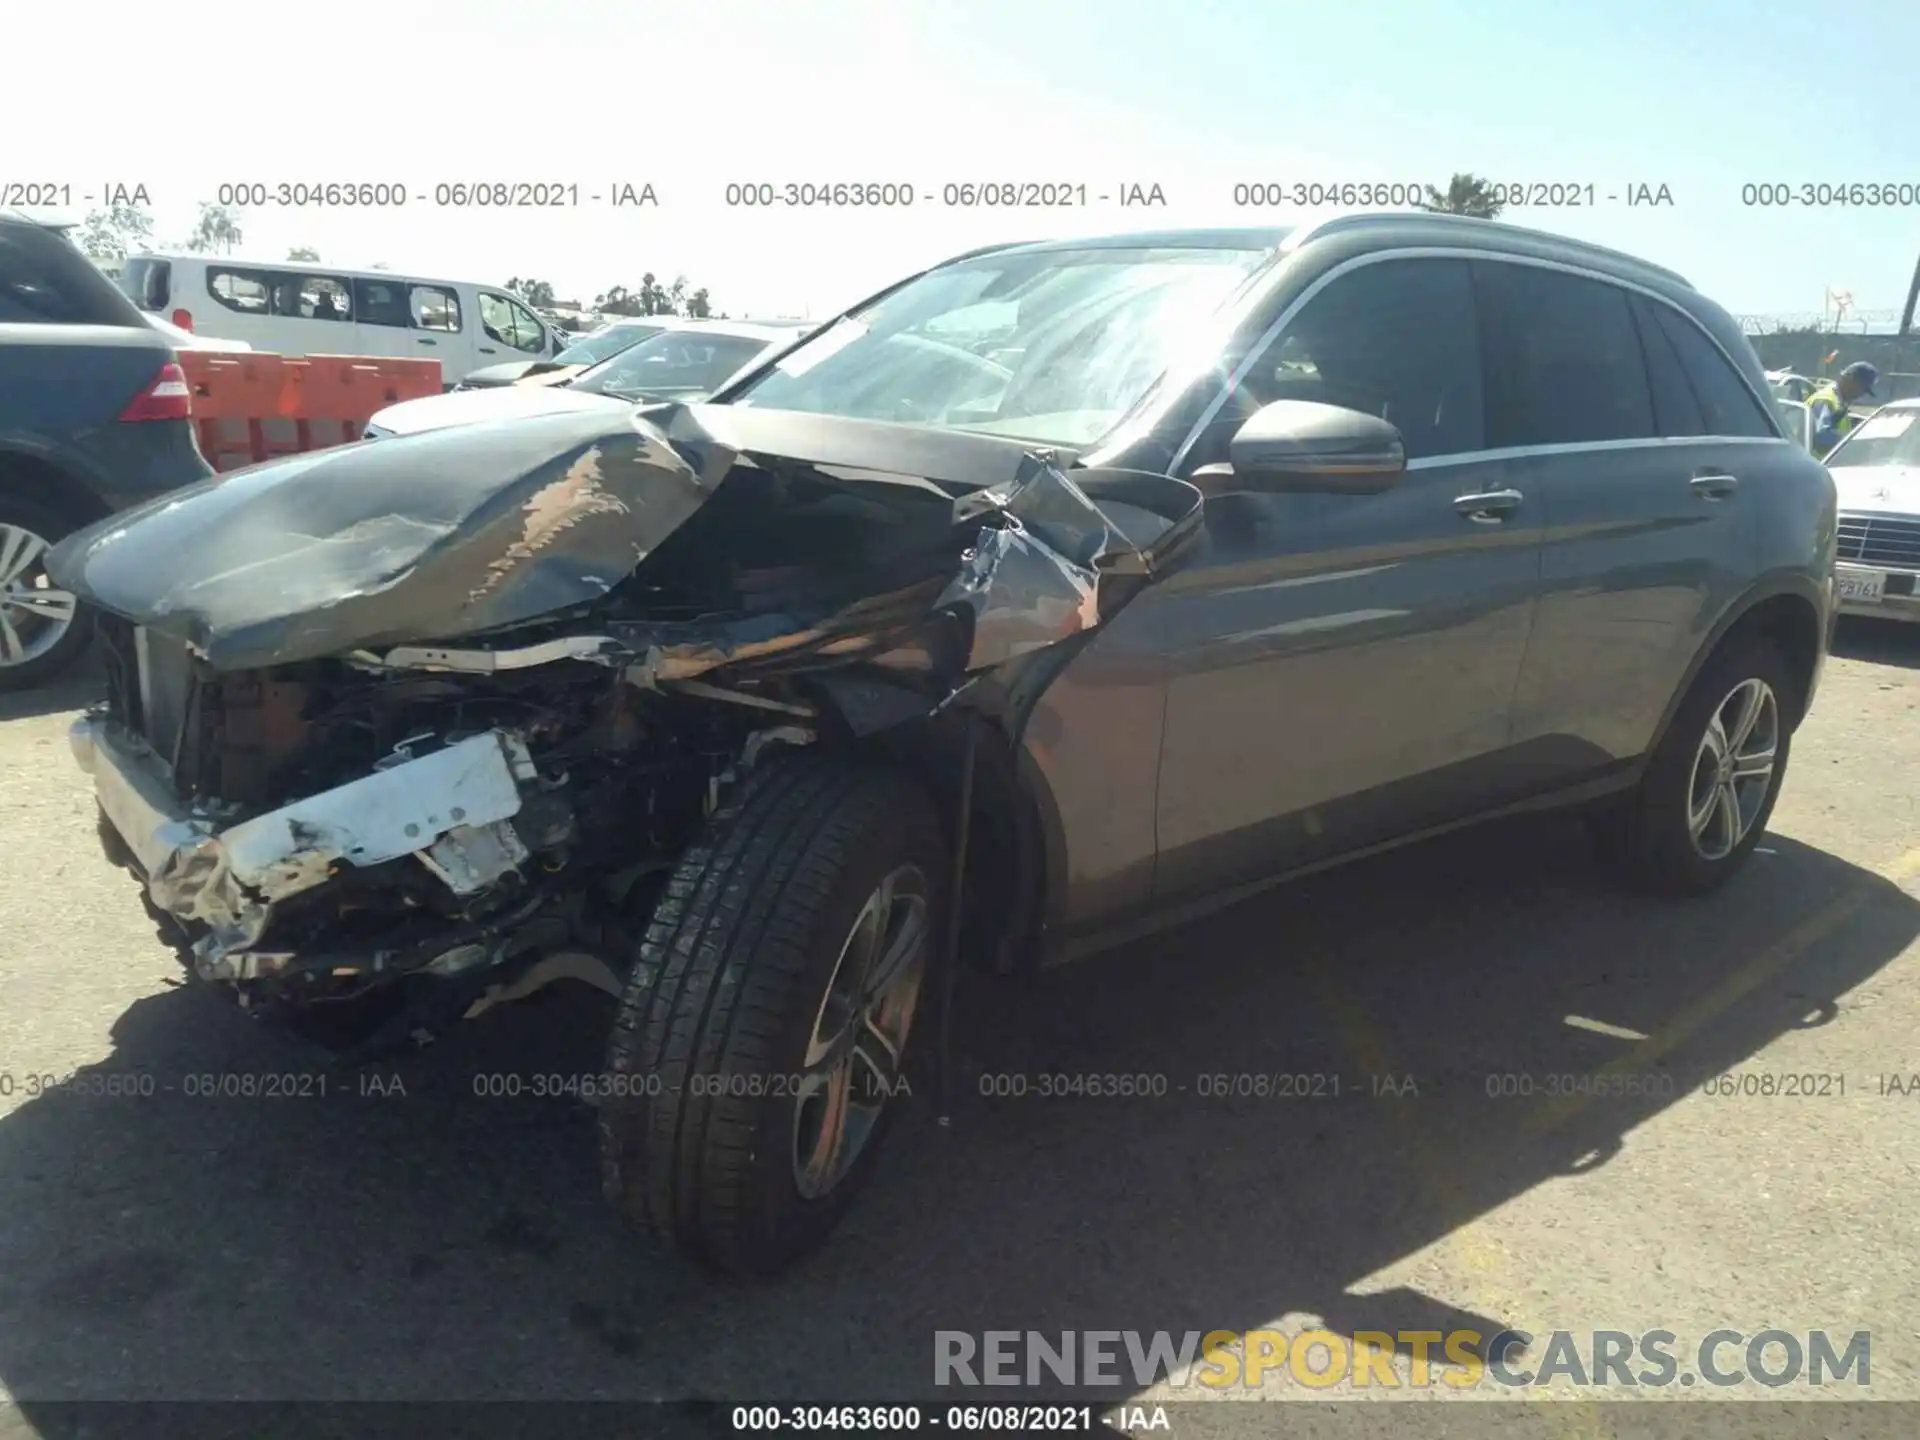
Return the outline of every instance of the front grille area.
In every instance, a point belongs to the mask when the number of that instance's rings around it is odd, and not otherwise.
[[[138,665],[134,639],[135,627],[119,617],[101,613],[96,622],[96,634],[106,673],[107,712],[111,720],[131,733],[141,734],[142,720],[139,705]]]
[[[144,737],[162,758],[172,761],[177,754],[181,734],[185,725],[193,679],[191,655],[182,642],[143,628],[136,631],[136,649],[139,663],[140,699],[144,722]]]
[[[182,643],[111,616],[102,616],[97,627],[107,674],[107,706],[110,717],[130,733],[144,739],[163,760],[171,761],[177,752],[182,731],[188,722],[194,680],[191,654]]]
[[[1920,570],[1920,517],[1873,514],[1842,514],[1838,521],[1838,558],[1890,569]]]

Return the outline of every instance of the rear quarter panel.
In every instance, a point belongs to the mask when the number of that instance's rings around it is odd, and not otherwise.
[[[0,431],[64,432],[115,421],[126,405],[152,382],[160,368],[174,356],[160,332],[142,322],[139,326],[0,324]]]
[[[11,453],[42,463],[85,491],[86,497],[57,495],[48,498],[77,518],[122,508],[140,499],[198,481],[212,472],[198,451],[189,421],[119,422],[126,405],[147,388],[174,354],[162,336],[143,322],[136,326],[0,325],[0,457]]]

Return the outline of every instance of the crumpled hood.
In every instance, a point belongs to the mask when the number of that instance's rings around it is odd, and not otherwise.
[[[601,603],[739,471],[776,466],[834,490],[888,494],[968,536],[962,559],[914,607],[972,612],[971,671],[1091,628],[1152,574],[1159,559],[1199,531],[1200,492],[1166,476],[1065,469],[1069,457],[994,437],[730,406],[663,405],[580,410],[356,443],[251,467],[156,499],[68,537],[47,558],[56,581],[102,609],[188,643],[219,670],[258,668],[388,646],[472,637]],[[630,634],[646,649],[681,648],[702,669],[740,655],[839,642],[874,612],[878,597],[818,613],[756,615],[723,631],[644,623]],[[908,584],[890,600],[921,594]]]
[[[1920,467],[1893,465],[1831,467],[1830,472],[1835,483],[1840,511],[1850,513],[1920,514]]]
[[[496,420],[575,411],[611,411],[631,406],[631,401],[543,385],[510,383],[490,387],[456,391],[400,402],[374,414],[368,424],[392,435],[405,435],[452,426]],[[560,371],[561,378],[578,371]]]

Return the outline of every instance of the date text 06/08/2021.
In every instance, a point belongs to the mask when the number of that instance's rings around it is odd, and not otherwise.
[[[408,1093],[403,1079],[397,1072],[364,1069],[342,1076],[320,1071],[257,1072],[253,1071],[196,1072],[164,1077],[144,1070],[102,1070],[64,1073],[0,1071],[0,1102],[48,1099],[101,1100],[145,1100],[161,1098],[267,1100],[366,1098],[404,1098]]]
[[[413,185],[395,178],[375,180],[233,181],[217,186],[216,203],[235,208],[399,209],[411,204],[446,209],[553,209],[597,205],[618,208],[657,208],[660,202],[652,182],[618,179],[587,183],[567,179],[438,181],[430,185]]]
[[[1157,181],[1122,180],[1096,181],[1067,178],[1041,181],[1011,180],[956,181],[937,185],[921,185],[903,180],[819,181],[802,182],[757,180],[730,181],[724,185],[721,199],[728,208],[910,209],[916,205],[960,209],[1059,209],[1101,206],[1165,208],[1169,201],[1164,187]]]
[[[912,1433],[922,1431],[1052,1433],[1093,1433],[1104,1428],[1132,1433],[1170,1430],[1171,1426],[1164,1406],[1133,1404],[1110,1406],[1011,1403],[1007,1404],[937,1406],[856,1404],[852,1405],[733,1405],[728,1416],[733,1432],[827,1433],[844,1432]]]
[[[1345,208],[1426,209],[1436,188],[1419,181],[1330,180],[1324,181],[1261,180],[1235,182],[1230,195],[1234,206],[1244,208]],[[1479,197],[1504,209],[1593,208],[1603,204],[1624,204],[1630,207],[1671,207],[1675,202],[1671,187],[1662,181],[1599,182],[1572,179],[1549,181],[1493,181],[1482,186]]]

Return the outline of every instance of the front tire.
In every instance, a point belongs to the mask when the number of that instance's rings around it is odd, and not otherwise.
[[[1703,667],[1656,750],[1636,791],[1594,819],[1595,836],[1602,854],[1629,885],[1650,893],[1679,897],[1703,895],[1723,885],[1741,865],[1764,833],[1784,778],[1800,696],[1789,668],[1775,647],[1756,634],[1732,637]]]
[[[28,689],[59,676],[78,661],[92,637],[92,618],[71,594],[54,586],[44,569],[44,553],[76,527],[50,509],[8,496],[0,496],[0,693]]]
[[[681,860],[650,920],[608,1049],[608,1097],[600,1108],[601,1166],[606,1195],[631,1221],[713,1268],[748,1275],[775,1274],[819,1245],[869,1178],[902,1081],[904,1052],[927,980],[938,968],[945,913],[946,847],[932,805],[920,788],[893,772],[810,753],[776,762],[757,774]]]

